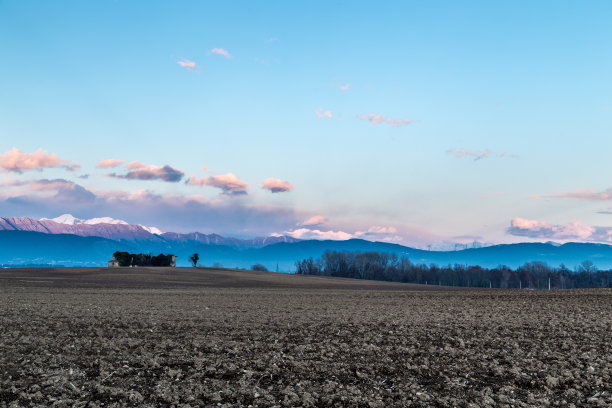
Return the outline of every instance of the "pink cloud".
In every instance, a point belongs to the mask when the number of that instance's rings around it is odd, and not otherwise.
[[[395,119],[381,115],[370,113],[358,116],[358,118],[362,120],[367,120],[371,124],[380,124],[385,123],[392,127],[398,127],[414,123],[414,120],[404,119]]]
[[[177,60],[177,64],[186,69],[192,71],[198,71],[198,68],[196,63],[187,59],[182,59],[178,61]]]
[[[30,191],[54,191],[73,188],[76,184],[74,182],[63,179],[54,179],[52,180],[48,179],[26,180],[19,180],[11,179],[11,180],[0,182],[0,187],[20,187],[27,186]]]
[[[213,54],[219,55],[227,59],[233,58],[232,57],[232,56],[226,49],[220,48],[214,48],[209,52]]]
[[[351,85],[350,83],[347,83],[343,85],[342,84],[338,85],[337,84],[337,88],[343,91],[348,91],[350,89]]]
[[[261,188],[268,190],[273,193],[287,192],[296,188],[286,181],[278,179],[268,178],[262,184]]]
[[[126,167],[129,171],[126,175],[120,175],[113,173],[109,174],[110,177],[120,178],[134,180],[160,180],[168,182],[178,182],[183,178],[184,174],[182,171],[173,168],[168,165],[161,166],[149,165],[136,161],[134,161],[127,164]]]
[[[240,179],[232,173],[227,174],[208,177],[198,178],[194,176],[190,177],[186,182],[186,184],[194,186],[209,186],[221,189],[222,190],[222,194],[230,196],[237,195],[244,195],[248,193],[246,191],[248,184]]]
[[[612,188],[602,191],[597,191],[593,189],[583,189],[572,191],[557,193],[559,194],[545,195],[537,194],[528,196],[531,199],[552,198],[569,199],[576,199],[590,201],[607,201],[612,200]]]
[[[491,154],[492,153],[488,150],[483,151],[485,152],[479,153],[478,153],[471,151],[463,149],[463,148],[459,150],[453,148],[453,149],[446,150],[448,154],[451,154],[458,158],[462,158],[466,157],[475,159],[473,161],[477,161],[490,156]]]
[[[63,179],[58,179],[50,180],[45,179],[41,180],[33,180],[28,182],[28,183],[32,191],[54,191],[74,189],[76,185],[76,183]]]
[[[125,160],[107,159],[100,159],[100,160],[96,167],[99,168],[112,168],[117,167],[123,164]]]
[[[559,239],[599,240],[595,235],[598,228],[582,224],[576,219],[565,225],[558,225],[550,224],[544,221],[530,220],[516,217],[511,220],[511,226],[506,231],[512,235],[534,238]]]
[[[326,223],[328,221],[327,218],[321,215],[315,215],[300,223],[299,226],[314,226]]]
[[[322,108],[318,108],[320,109],[315,110],[315,113],[318,118],[328,118],[330,119],[334,117],[334,115],[328,110],[324,111]]]
[[[393,234],[397,233],[397,229],[394,227],[371,226],[368,230],[367,232],[369,233],[378,234]]]
[[[354,235],[357,237],[365,239],[372,240],[390,242],[398,242],[402,240],[401,236],[397,235],[397,229],[394,227],[370,226],[367,231],[356,231]]]
[[[56,154],[50,154],[41,148],[32,153],[25,153],[15,148],[0,156],[0,168],[10,172],[21,173],[25,171],[41,171],[45,168],[63,168],[71,172],[80,169],[81,165],[64,159],[60,159]]]
[[[488,149],[480,153],[463,149],[456,149],[452,148],[447,150],[446,153],[453,155],[458,158],[471,158],[476,161],[489,157],[493,157],[493,153]],[[515,154],[511,154],[504,152],[498,154],[496,154],[495,157],[502,158],[510,158],[517,159],[520,157]]]

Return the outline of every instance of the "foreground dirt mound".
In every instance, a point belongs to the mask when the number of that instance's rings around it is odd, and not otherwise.
[[[379,407],[404,406],[428,407],[612,406],[612,360],[612,291],[550,292],[423,292],[239,288],[157,289],[99,289],[51,287],[26,281],[25,286],[0,284],[0,406],[112,407],[129,406],[211,406],[234,407],[294,406]]]

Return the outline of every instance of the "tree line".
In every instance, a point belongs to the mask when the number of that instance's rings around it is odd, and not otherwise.
[[[599,270],[589,261],[585,261],[573,270],[562,265],[558,267],[551,267],[542,262],[529,262],[515,269],[503,265],[493,268],[487,268],[457,264],[445,266],[414,264],[406,257],[398,257],[396,253],[327,251],[318,259],[310,258],[296,261],[296,274],[327,276],[435,285],[513,289],[550,289],[599,288],[612,288],[612,270]]]
[[[151,254],[133,254],[126,252],[120,252],[118,251],[113,254],[113,258],[118,261],[120,266],[172,266],[173,255],[169,254],[168,255],[160,254],[156,256],[152,256]]]

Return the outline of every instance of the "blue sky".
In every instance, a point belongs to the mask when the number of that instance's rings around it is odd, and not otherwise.
[[[0,210],[2,216],[54,217],[68,211],[79,217],[109,216],[157,226],[166,231],[201,231],[246,236],[286,233],[299,237],[332,238],[358,237],[422,246],[433,242],[612,241],[612,187],[609,180],[612,120],[612,4],[608,2],[519,1],[355,2],[278,2],[0,1]],[[284,187],[273,191],[261,187],[267,178]],[[114,159],[119,166],[99,168],[100,161]]]

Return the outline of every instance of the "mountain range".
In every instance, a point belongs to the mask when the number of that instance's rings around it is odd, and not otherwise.
[[[132,225],[124,221],[107,217],[84,220],[76,218],[69,214],[65,214],[53,219],[42,219],[38,220],[26,217],[0,217],[0,231],[27,231],[48,234],[70,234],[85,237],[100,237],[116,241],[134,243],[141,245],[154,244],[162,244],[183,246],[198,243],[208,245],[220,245],[238,248],[260,248],[267,245],[282,242],[297,242],[298,240],[289,236],[281,236],[259,237],[251,239],[241,239],[221,236],[216,234],[205,234],[196,232],[184,234],[169,232],[164,233],[156,227],[149,227],[141,225]]]
[[[65,215],[52,219],[35,219],[24,217],[0,217],[0,264],[7,266],[30,264],[42,264],[72,266],[105,266],[114,251],[153,253],[171,253],[177,255],[177,266],[189,266],[189,256],[197,252],[200,256],[200,264],[210,266],[216,264],[228,267],[248,268],[257,263],[265,265],[268,269],[286,272],[294,270],[295,261],[310,257],[319,258],[326,250],[347,251],[369,251],[386,252],[408,257],[412,263],[446,265],[450,264],[477,265],[484,267],[493,267],[504,265],[515,268],[527,262],[538,261],[554,266],[563,264],[572,269],[587,259],[602,269],[612,269],[612,245],[585,243],[526,243],[482,246],[476,245],[467,249],[446,251],[436,251],[417,249],[395,244],[354,239],[339,241],[299,240],[288,236],[275,236],[250,239],[239,239],[215,234],[162,232],[157,228],[129,224],[125,221],[108,218],[81,220],[70,215]]]

